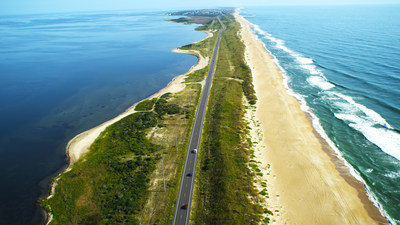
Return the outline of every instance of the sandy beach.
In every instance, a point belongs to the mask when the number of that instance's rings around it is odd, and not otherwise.
[[[199,51],[191,50],[183,50],[176,48],[171,51],[177,53],[190,54],[195,56],[198,58],[198,62],[189,69],[189,71],[184,74],[175,77],[167,86],[151,96],[138,102],[134,104],[125,111],[116,117],[97,126],[91,129],[77,135],[72,139],[68,143],[66,149],[66,153],[69,159],[69,163],[67,168],[56,177],[50,188],[50,195],[46,198],[51,198],[54,194],[57,184],[57,182],[61,174],[65,172],[70,170],[74,164],[84,155],[90,151],[90,147],[92,144],[101,133],[103,131],[109,126],[117,122],[125,117],[130,115],[136,112],[134,109],[138,103],[147,99],[151,99],[157,97],[159,97],[166,93],[176,93],[181,91],[185,88],[186,84],[184,83],[186,76],[194,71],[199,70],[207,66],[209,62],[209,58],[201,55]],[[48,214],[46,224],[49,224],[51,221],[53,216],[52,214]],[[207,34],[203,40],[213,36],[211,32],[206,32]]]
[[[79,134],[69,141],[66,148],[66,151],[69,158],[69,164],[68,168],[70,168],[79,158],[90,150],[90,147],[95,140],[105,128],[112,124],[133,113],[135,113],[135,108],[139,101],[129,108],[124,112],[116,117],[110,120],[105,122],[98,126]],[[190,54],[196,56],[198,59],[198,63],[191,67],[187,73],[178,76],[173,79],[167,86],[151,96],[147,98],[142,100],[151,99],[155,97],[158,97],[168,92],[172,93],[176,93],[182,91],[185,87],[184,81],[186,77],[186,75],[191,73],[196,70],[200,70],[208,65],[209,57],[204,58],[199,51],[191,50],[183,50],[176,48],[171,51],[177,53]],[[206,37],[194,43],[197,43],[202,41],[213,36],[213,33],[209,32],[204,32],[206,33]]]
[[[262,168],[266,168],[270,164],[269,175],[263,175],[267,179],[269,198],[267,202],[268,208],[275,214],[271,219],[272,224],[388,224],[387,220],[381,215],[378,209],[368,198],[363,184],[350,175],[348,170],[340,160],[335,157],[335,153],[318,135],[313,128],[307,114],[301,110],[299,102],[293,96],[289,95],[284,85],[282,75],[266,50],[253,33],[248,22],[236,12],[235,17],[240,22],[242,39],[246,47],[245,53],[247,62],[252,71],[254,86],[258,100],[256,105],[255,118],[261,123],[260,128],[262,132],[262,148],[256,151],[257,160],[262,162]]]
[[[83,155],[89,151],[91,145],[104,129],[110,125],[135,112],[135,107],[139,102],[133,105],[129,108],[123,113],[112,119],[96,127],[82,133],[76,136],[70,140],[66,148],[70,161],[69,168]],[[180,53],[195,55],[198,59],[197,64],[191,67],[187,73],[180,75],[174,78],[167,86],[151,96],[147,98],[148,99],[161,96],[162,95],[169,92],[172,93],[176,93],[183,90],[185,87],[184,80],[186,77],[186,75],[196,70],[202,69],[208,65],[208,58],[204,58],[198,51],[190,50],[186,50],[174,49],[173,52]],[[207,38],[211,36],[213,35],[207,35]],[[141,101],[147,100],[145,98]]]

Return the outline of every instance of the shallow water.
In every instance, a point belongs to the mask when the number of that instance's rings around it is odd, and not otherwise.
[[[400,110],[400,15],[400,6],[322,6],[246,8],[240,12],[253,24],[253,29],[266,46],[282,69],[290,88],[299,99],[305,101],[302,107],[314,115],[314,126],[319,133],[328,135],[331,144],[345,159],[350,165],[353,174],[367,184],[371,196],[394,225],[400,223]]]
[[[66,165],[65,148],[67,141],[77,134],[116,116],[136,102],[156,92],[167,84],[174,77],[187,71],[197,60],[195,56],[173,53],[172,49],[204,38],[204,33],[194,31],[195,25],[185,25],[164,21],[173,18],[165,16],[164,12],[142,13],[123,11],[29,15],[0,16],[0,184],[0,224],[39,224],[42,218],[40,211],[35,203],[38,197],[47,193],[49,179]]]

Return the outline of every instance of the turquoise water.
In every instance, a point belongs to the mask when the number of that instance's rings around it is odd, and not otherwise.
[[[0,169],[0,224],[39,224],[43,218],[36,204],[37,198],[47,193],[49,180],[66,165],[65,148],[67,141],[77,134],[116,116],[137,101],[149,96],[163,87],[174,77],[187,71],[198,60],[194,56],[172,53],[172,49],[204,38],[204,33],[194,31],[195,25],[185,25],[164,21],[173,18],[165,16],[164,12],[146,13],[110,11],[108,12],[73,13],[37,15],[0,16]]]
[[[400,224],[400,60],[400,5],[389,6],[323,6],[245,8],[240,13],[253,24],[253,30],[275,58],[275,62],[281,67],[291,93],[301,101],[303,109],[314,114],[313,124],[316,129],[347,162],[352,174],[366,184],[371,198],[379,206],[382,213],[394,224]]]

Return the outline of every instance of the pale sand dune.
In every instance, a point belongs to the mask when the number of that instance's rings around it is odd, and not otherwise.
[[[271,165],[270,174],[267,178],[269,196],[268,204],[271,211],[280,210],[272,217],[273,224],[375,224],[388,222],[379,214],[378,209],[368,200],[365,191],[358,189],[349,184],[358,182],[346,180],[336,168],[334,160],[323,150],[327,147],[322,145],[305,113],[301,110],[299,102],[292,96],[288,94],[283,82],[282,76],[272,59],[253,33],[247,21],[236,13],[236,18],[242,26],[241,33],[243,41],[246,46],[246,60],[252,71],[254,87],[258,98],[256,106],[256,120],[260,121],[263,134],[263,147],[257,156],[262,163],[262,167],[266,169],[267,163]]]

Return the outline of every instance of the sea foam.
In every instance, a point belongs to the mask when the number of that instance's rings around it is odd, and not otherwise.
[[[298,56],[296,59],[302,64],[312,64],[314,61],[310,58]]]
[[[346,166],[348,168],[351,175],[364,184],[369,198],[379,209],[381,213],[393,224],[393,221],[384,209],[383,209],[376,196],[370,189],[357,170],[343,158],[341,151],[337,148],[336,144],[332,141],[326,133],[321,124],[318,117],[313,112],[308,105],[304,97],[292,90],[289,86],[290,77],[288,75],[286,70],[281,66],[277,57],[267,48],[265,43],[261,40],[259,36],[275,43],[275,47],[280,49],[288,53],[298,61],[301,68],[309,70],[311,75],[307,80],[311,85],[320,87],[324,91],[329,92],[329,90],[336,86],[328,81],[321,71],[317,70],[312,59],[301,56],[302,55],[286,47],[283,40],[277,39],[267,32],[263,31],[258,25],[249,22],[257,36],[258,40],[262,43],[265,49],[273,59],[274,62],[283,75],[283,81],[288,93],[296,98],[300,103],[302,110],[308,113],[311,117],[312,124],[314,128],[335,152],[337,156]],[[337,97],[347,99],[350,104],[352,104],[374,120],[379,121],[382,126],[387,126],[389,130],[391,127],[379,114],[363,105],[356,103],[351,97],[337,93]],[[386,148],[383,151],[389,154],[398,156],[396,149],[391,147],[399,146],[397,140],[394,145],[388,148],[384,145],[382,140],[377,140],[372,136],[377,135],[377,132],[366,131],[364,135],[369,137],[374,140],[369,140],[376,144],[375,142],[381,143],[381,148]],[[351,114],[337,113],[335,116],[344,120],[360,122],[357,124],[362,124],[362,120],[355,115]],[[356,112],[355,108],[353,108],[347,112]],[[393,140],[390,137],[386,141]],[[353,126],[362,129],[360,125],[360,128],[353,124]],[[395,136],[392,132],[390,136]],[[337,106],[341,108],[339,103]],[[379,139],[379,135],[375,138]],[[350,108],[346,106],[343,108]]]
[[[276,48],[280,49],[290,54],[294,58],[296,59],[300,67],[308,71],[310,75],[320,75],[318,76],[311,76],[307,79],[310,84],[314,86],[318,87],[324,90],[328,90],[336,86],[329,82],[321,71],[317,69],[316,65],[314,65],[314,61],[312,58],[304,57],[299,53],[292,50],[285,46],[285,41],[274,37],[269,33],[261,29],[258,25],[250,23],[254,30],[256,34],[260,35],[261,37],[265,38],[274,43]],[[284,74],[287,80],[289,78],[279,63],[278,59],[266,48],[265,43],[258,39],[263,43],[264,47],[269,53],[278,67]],[[295,93],[291,94],[295,96]]]
[[[322,77],[318,76],[310,76],[307,80],[311,85],[316,86],[324,90],[328,90],[336,86],[334,85]]]
[[[331,93],[342,99],[342,101],[338,100],[334,100],[332,103],[336,105],[338,109],[338,113],[334,113],[335,117],[342,120],[347,122],[349,126],[355,129],[361,133],[370,141],[379,147],[383,151],[399,160],[400,160],[400,134],[394,130],[382,116],[374,111],[361,104],[355,102],[353,98],[336,92]]]
[[[394,131],[390,124],[379,114],[363,105],[355,102],[353,98],[340,93],[334,92],[336,96],[346,101],[344,105],[342,100],[333,102],[340,111],[334,115],[339,119],[347,121],[351,127],[359,131],[370,141],[379,147],[384,152],[400,160],[400,134]],[[316,66],[312,58],[302,56],[301,54],[290,49],[285,46],[285,41],[274,37],[269,33],[263,30],[257,25],[250,23],[254,31],[259,35],[275,44],[275,47],[289,53],[298,62],[298,66],[308,71],[310,75],[307,79],[308,83],[325,91],[327,91],[335,87]],[[274,61],[284,76],[285,85],[288,90],[288,92],[299,100],[302,105],[302,109],[308,111],[309,109],[303,97],[296,93],[289,87],[288,83],[290,79],[286,72],[280,64],[278,59],[268,50],[264,43],[264,47],[273,58]],[[323,94],[330,95],[330,93],[321,93]]]

